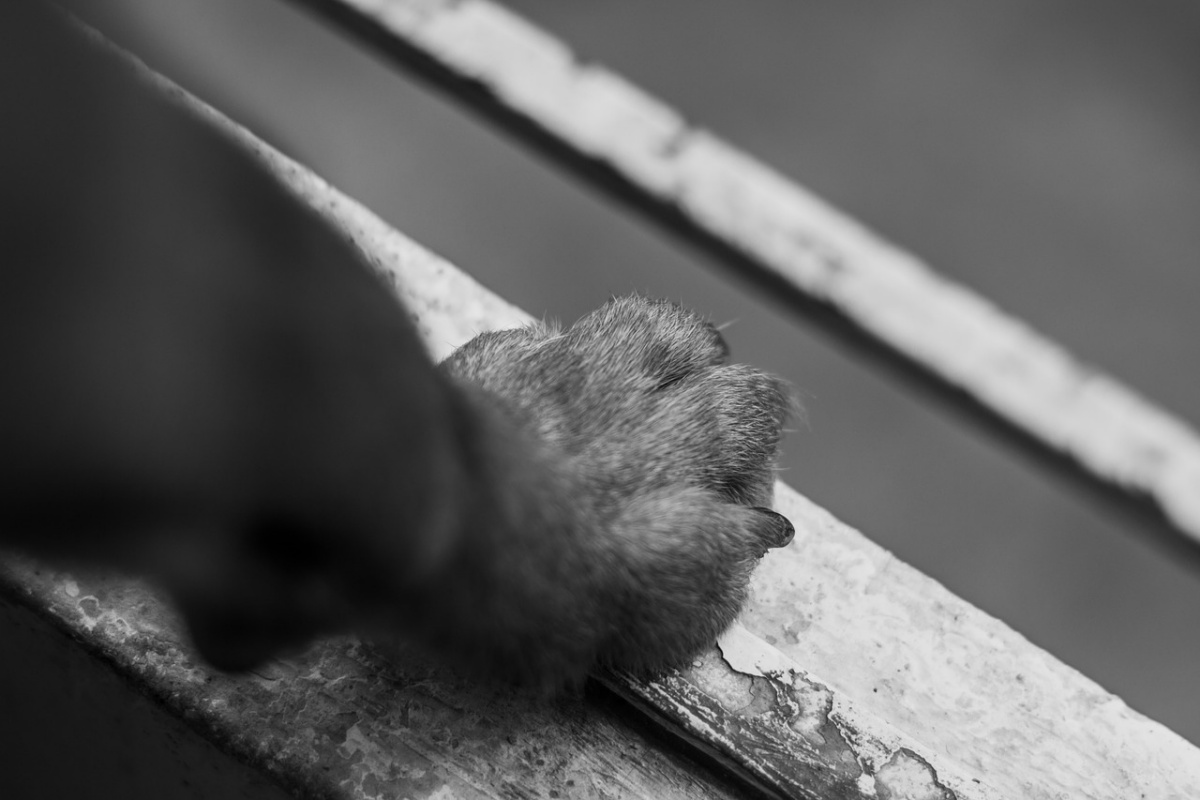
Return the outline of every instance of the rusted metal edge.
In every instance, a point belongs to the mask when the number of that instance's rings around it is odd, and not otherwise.
[[[745,622],[779,644],[776,648],[737,628],[687,670],[652,683],[606,675],[606,683],[675,730],[735,766],[758,788],[789,797],[977,797],[1152,796],[1171,800],[1200,796],[1200,753],[1000,624],[910,569],[781,484],[777,506],[797,524],[797,541],[763,560]],[[355,641],[326,641],[302,658],[276,664],[262,674],[240,679],[210,672],[190,659],[169,611],[136,584],[58,575],[18,561],[3,569],[7,592],[53,619],[234,755],[259,766],[298,794],[325,797],[435,796],[504,796],[516,787],[496,784],[497,774],[521,777],[523,791],[560,790],[575,776],[593,783],[599,796],[729,796],[589,707],[576,704],[550,707],[454,681],[411,654],[386,662]],[[398,290],[437,356],[481,330],[519,325],[529,318],[384,224],[367,210],[155,75],[148,78],[258,154],[271,172],[334,224]]]
[[[969,290],[950,282],[748,155],[682,118],[675,110],[609,70],[580,60],[565,44],[489,0],[291,0],[319,12],[569,170],[705,252],[884,367],[919,385],[1055,474],[1107,503],[1151,522],[1147,528],[1191,557],[1200,556],[1200,439],[1192,426],[1159,408],[1110,377],[1083,364],[1054,343]]]

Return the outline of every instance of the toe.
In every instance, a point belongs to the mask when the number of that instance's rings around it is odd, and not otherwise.
[[[784,426],[793,413],[794,405],[789,387],[779,379],[742,364],[710,370],[692,391],[707,394],[715,411],[715,429],[710,436],[710,444],[698,451],[698,457],[704,459],[709,483],[732,502],[759,507],[770,502],[775,478],[775,472]]]
[[[657,388],[665,387],[698,370],[724,363],[728,357],[728,347],[718,330],[702,317],[668,301],[632,296],[614,299],[573,326],[572,333],[588,342],[605,341],[597,354],[601,358],[605,352],[620,356],[621,360],[652,380]]]

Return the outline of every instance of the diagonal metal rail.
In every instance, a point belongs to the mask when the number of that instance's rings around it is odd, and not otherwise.
[[[715,260],[884,367],[903,376],[1067,481],[1152,523],[1146,527],[1191,556],[1200,556],[1200,437],[1193,428],[1110,377],[1079,362],[1066,351],[973,292],[942,277],[758,161],[682,118],[676,111],[609,70],[580,60],[566,45],[489,0],[291,0],[330,19],[391,59],[459,100],[541,154],[712,256]]]

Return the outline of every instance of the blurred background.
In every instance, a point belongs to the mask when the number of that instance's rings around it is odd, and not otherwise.
[[[799,181],[955,280],[965,283],[1194,425],[1200,421],[1200,314],[1200,7],[1186,0],[1012,0],[1003,4],[646,0],[515,0],[508,5],[677,107],[687,116]],[[1091,506],[907,390],[866,371],[803,321],[787,318],[768,299],[710,271],[710,264],[583,190],[304,14],[277,0],[104,0],[79,6],[103,31],[160,70],[296,156],[397,227],[531,313],[570,321],[613,295],[636,291],[680,300],[723,324],[735,357],[784,374],[803,391],[809,422],[788,440],[785,480],[847,522],[1185,737],[1200,744],[1200,575],[1150,544],[1133,523]]]

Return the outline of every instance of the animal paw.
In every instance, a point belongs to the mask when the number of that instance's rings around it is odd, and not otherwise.
[[[767,508],[772,500],[775,464],[784,424],[797,407],[784,381],[748,366],[727,364],[728,348],[714,325],[675,304],[636,297],[616,298],[563,331],[546,325],[480,335],[452,355],[442,367],[517,431],[537,467],[513,466],[507,504],[526,532],[517,549],[539,551],[543,540],[554,543],[549,560],[513,559],[525,572],[513,592],[533,592],[538,599],[532,635],[516,637],[522,642],[510,655],[530,663],[527,672],[571,675],[596,663],[643,672],[676,665],[710,644],[732,622],[744,602],[751,570],[769,548],[784,546],[792,539],[792,524]],[[527,622],[501,598],[496,605],[503,626],[517,631]],[[523,484],[516,473],[534,471],[538,478]],[[536,643],[540,633],[550,645]]]

